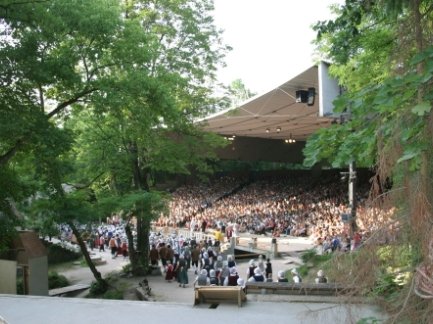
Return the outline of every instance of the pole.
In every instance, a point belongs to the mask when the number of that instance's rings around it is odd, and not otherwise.
[[[352,160],[349,164],[349,179],[348,183],[349,199],[349,205],[351,209],[351,235],[353,236],[357,229],[356,222],[356,177],[357,179],[355,168],[355,162]]]

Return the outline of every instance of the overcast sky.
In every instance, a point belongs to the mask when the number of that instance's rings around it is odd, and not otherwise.
[[[309,68],[314,63],[313,56],[314,47],[311,43],[315,37],[315,33],[310,27],[319,20],[326,20],[332,17],[329,5],[337,3],[342,4],[345,0],[215,0],[215,23],[217,27],[224,30],[223,38],[225,42],[234,48],[226,58],[227,67],[221,70],[218,75],[219,81],[226,85],[237,79],[241,79],[249,90],[260,93],[270,90]]]

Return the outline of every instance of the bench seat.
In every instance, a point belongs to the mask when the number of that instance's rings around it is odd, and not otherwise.
[[[238,286],[194,286],[195,294],[194,306],[201,303],[212,303],[233,302],[237,303],[239,307],[242,307],[242,302],[246,301],[246,295],[242,287]]]
[[[53,289],[49,290],[49,296],[61,296],[65,295],[69,293],[76,292],[87,289],[91,286],[88,284],[75,284],[77,285],[72,285],[64,287],[58,288]]]
[[[278,294],[301,295],[312,295],[335,296],[341,293],[349,291],[353,291],[353,288],[348,287],[335,283],[322,283],[318,284],[312,283],[298,283],[276,282],[247,282],[246,285],[245,290],[247,294],[252,294],[256,293],[263,294]]]

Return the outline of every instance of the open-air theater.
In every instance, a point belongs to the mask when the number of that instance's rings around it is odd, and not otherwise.
[[[211,115],[197,122],[204,130],[221,135],[227,140],[228,145],[218,151],[218,155],[221,160],[244,162],[267,162],[282,165],[291,165],[293,170],[275,170],[252,175],[250,171],[240,168],[236,174],[256,179],[266,177],[280,178],[290,174],[318,181],[328,173],[338,177],[338,181],[346,184],[344,198],[349,206],[346,210],[342,210],[340,214],[355,216],[356,210],[355,204],[356,194],[355,182],[356,176],[366,195],[366,187],[371,174],[367,169],[354,170],[352,165],[348,160],[348,170],[336,170],[324,165],[318,164],[309,170],[295,167],[302,165],[304,159],[303,150],[309,136],[319,129],[327,127],[343,120],[342,114],[334,112],[333,101],[341,94],[342,90],[335,79],[328,74],[329,64],[322,61],[314,65],[282,84],[265,93],[257,95],[238,105]],[[323,190],[332,190],[331,187]]]
[[[271,248],[265,256],[276,260],[278,252],[276,248],[278,237],[311,236],[316,242],[321,239],[330,248],[331,238],[343,234],[352,235],[349,224],[342,216],[348,214],[348,206],[354,207],[353,187],[350,196],[350,181],[341,181],[340,170],[332,170],[327,166],[316,166],[310,170],[296,168],[304,159],[302,151],[309,136],[318,129],[329,126],[340,117],[333,113],[333,101],[340,93],[339,84],[328,75],[328,64],[321,62],[268,92],[251,98],[239,106],[212,115],[198,122],[203,129],[224,136],[229,144],[217,152],[221,160],[228,160],[278,163],[293,167],[281,170],[253,172],[242,170],[216,178],[206,185],[190,182],[174,190],[170,204],[170,215],[162,215],[153,226],[169,229],[176,226],[178,237],[210,238],[216,236],[214,230],[230,228],[231,240],[226,240],[224,244],[236,258],[237,238],[248,237],[250,257],[256,257],[261,250],[251,238],[262,236],[271,241]],[[179,303],[172,304],[150,303],[133,304],[125,301],[62,299],[51,297],[36,297],[26,298],[13,295],[4,295],[1,302],[9,311],[4,314],[14,317],[30,319],[36,323],[58,322],[54,315],[49,319],[44,311],[44,316],[34,317],[43,308],[54,308],[65,317],[80,322],[99,322],[103,318],[112,323],[118,322],[120,317],[127,322],[138,321],[146,318],[155,323],[175,319],[181,322],[201,322],[209,319],[209,307],[198,307],[191,313],[191,305]],[[260,296],[265,294],[271,302],[274,294],[314,295],[335,295],[342,289],[334,283],[320,286],[306,282],[302,284],[270,282],[261,284],[251,283],[244,288],[238,287],[218,287],[211,290],[204,286],[194,288],[195,300],[194,304],[211,303],[211,309],[228,300],[244,307],[248,288],[249,301],[261,301]],[[239,316],[240,309],[224,306],[218,307],[218,318],[223,321],[234,321],[240,323],[252,323],[271,319],[275,322],[296,322],[304,315],[305,307],[316,308],[323,318],[324,314],[333,318],[344,318],[343,307],[335,306],[336,311],[327,311],[331,307],[305,302],[303,303],[285,303],[283,308],[281,302],[247,304],[248,311]],[[364,231],[369,228],[368,219],[361,219]],[[349,250],[351,246],[341,242],[343,249]],[[21,304],[26,312],[17,311]],[[323,297],[319,296],[315,301],[323,302]],[[357,177],[361,178],[361,170],[357,170]],[[354,235],[352,242],[359,244]]]
[[[224,137],[229,144],[217,152],[221,160],[240,162],[241,167],[223,174],[238,178],[230,183],[212,183],[205,189],[190,188],[174,191],[170,216],[161,217],[156,223],[156,227],[161,228],[175,227],[188,237],[193,233],[188,231],[195,226],[195,239],[203,238],[201,227],[204,222],[211,232],[223,224],[230,229],[224,234],[231,235],[233,223],[241,233],[264,234],[274,237],[282,235],[308,236],[317,241],[329,240],[341,235],[349,240],[355,233],[356,201],[365,201],[368,195],[370,172],[366,169],[354,170],[348,161],[349,170],[333,169],[325,165],[317,165],[310,169],[299,168],[304,159],[303,150],[308,137],[317,130],[341,121],[341,115],[333,112],[333,100],[342,92],[337,82],[328,74],[328,63],[320,62],[266,93],[256,96],[239,105],[206,117],[197,123],[204,129]],[[360,225],[359,232],[366,235],[372,229],[371,213],[366,209],[362,209],[363,213],[356,222]],[[243,162],[263,162],[286,167],[256,171],[242,168]]]

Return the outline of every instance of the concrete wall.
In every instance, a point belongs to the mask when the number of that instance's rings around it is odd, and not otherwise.
[[[48,263],[47,256],[40,256],[42,257],[37,257],[29,259],[29,295],[48,296]]]
[[[216,152],[221,159],[230,159],[250,161],[267,161],[293,163],[302,163],[304,158],[302,151],[305,145],[305,142],[297,142],[293,144],[284,143],[284,140],[277,140],[257,138],[243,137],[238,136],[231,144],[224,148]]]
[[[0,294],[17,294],[17,262],[8,260],[0,260]]]

